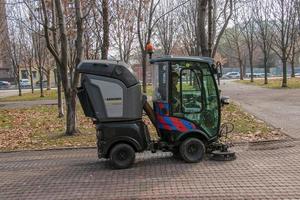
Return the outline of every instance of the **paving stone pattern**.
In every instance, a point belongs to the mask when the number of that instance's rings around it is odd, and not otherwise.
[[[53,150],[49,151],[35,151],[8,153],[0,153],[0,199],[156,199],[275,199],[300,199],[300,142],[293,142],[286,145],[267,145],[241,146],[236,148],[238,158],[234,161],[228,162],[222,162],[206,160],[197,164],[187,164],[173,158],[170,153],[159,153],[153,154],[149,152],[138,154],[136,162],[133,168],[124,170],[111,170],[105,160],[97,160],[96,149]]]

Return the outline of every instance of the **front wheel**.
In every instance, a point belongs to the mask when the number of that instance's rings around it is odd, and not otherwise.
[[[194,163],[198,162],[202,160],[205,154],[205,146],[202,141],[196,138],[186,138],[182,143],[179,148],[180,154],[184,161],[190,163]]]
[[[135,159],[135,152],[133,148],[130,145],[123,143],[119,144],[118,144],[113,147],[110,152],[110,161],[113,168],[118,169],[123,169],[128,168],[134,163]]]

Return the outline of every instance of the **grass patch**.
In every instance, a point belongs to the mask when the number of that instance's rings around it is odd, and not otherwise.
[[[268,79],[268,84],[264,84],[264,79],[255,79],[254,82],[250,82],[250,80],[237,80],[236,82],[245,84],[258,86],[266,88],[277,89],[285,89],[281,87],[282,83],[282,79]],[[287,89],[288,88],[293,89],[300,88],[300,78],[296,77],[294,78],[289,78],[287,83],[288,85]]]
[[[227,135],[230,142],[249,142],[256,141],[273,140],[277,140],[284,139],[287,137],[279,131],[279,130],[269,126],[264,122],[245,112],[238,106],[234,104],[231,104],[224,107],[222,111],[222,123],[229,122],[233,124],[235,128],[233,132]]]
[[[44,105],[36,107],[20,109],[14,109],[0,110],[0,151],[31,149],[41,149],[67,147],[96,146],[96,140],[95,127],[91,120],[85,117],[80,106],[78,104],[77,120],[80,133],[73,136],[67,136],[64,134],[65,126],[65,119],[57,118],[57,107],[53,105],[49,106]],[[286,137],[277,130],[268,126],[267,124],[244,112],[237,105],[231,104],[232,105],[225,106],[222,112],[222,123],[226,122],[230,122],[234,124],[235,128],[234,132],[229,135],[229,141],[234,142],[252,141],[284,139]],[[155,128],[147,117],[144,117],[143,120],[148,126],[152,138],[157,139]]]
[[[2,98],[0,98],[0,102],[4,102],[21,101],[25,101],[42,100],[53,100],[57,99],[57,90],[45,90],[44,93],[44,97],[40,97],[40,91],[36,91],[32,94],[33,93],[23,93],[22,96],[13,96]]]
[[[96,139],[94,126],[90,120],[84,116],[82,109],[79,108],[77,114],[77,120],[80,133],[73,136],[68,136],[64,135],[65,125],[65,119],[57,118],[57,106],[37,106],[37,107],[18,109],[0,110],[0,116],[5,116],[0,124],[0,150],[4,150],[37,149],[65,147],[91,146],[95,146]]]

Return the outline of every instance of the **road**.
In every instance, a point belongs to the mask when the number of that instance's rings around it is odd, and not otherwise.
[[[229,96],[232,100],[237,102],[241,105],[243,109],[270,124],[277,128],[281,128],[283,132],[296,139],[300,139],[300,89],[272,89],[262,88],[257,86],[253,86],[244,84],[240,84],[232,81],[222,81],[221,83],[222,95]]]
[[[121,199],[223,199],[300,199],[300,141],[293,142],[244,146],[236,146],[237,157],[235,161],[222,162],[206,160],[196,164],[187,164],[175,159],[168,153],[159,153],[153,154],[149,152],[138,154],[133,168],[124,170],[111,170],[106,160],[97,160],[96,149],[86,149],[34,151],[11,153],[0,153],[0,199]]]

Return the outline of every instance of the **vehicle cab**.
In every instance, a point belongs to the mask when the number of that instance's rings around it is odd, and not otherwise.
[[[220,127],[220,101],[219,92],[215,78],[216,72],[213,66],[213,59],[202,57],[178,57],[166,56],[168,57],[157,58],[150,61],[153,65],[153,106],[158,130],[162,140],[170,143],[174,143],[185,138],[191,134],[207,143],[209,143],[217,139]]]

